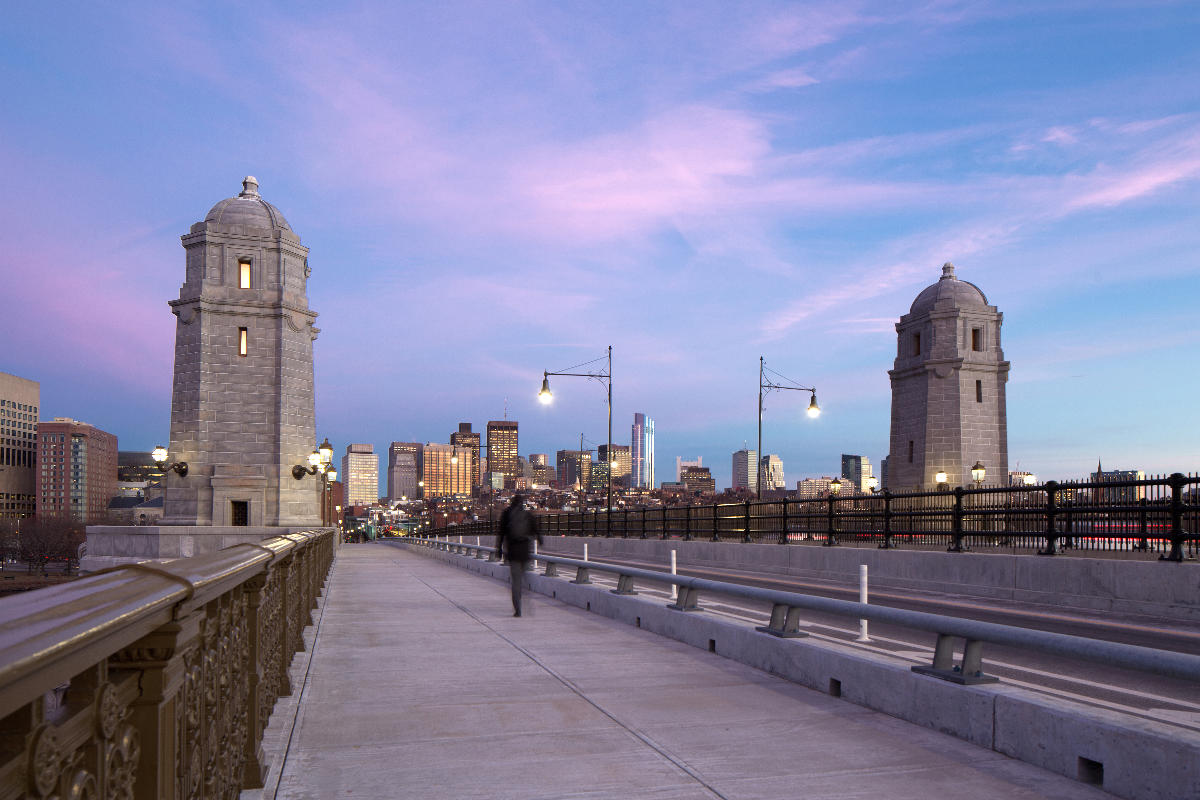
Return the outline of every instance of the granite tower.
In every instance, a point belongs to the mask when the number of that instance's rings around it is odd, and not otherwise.
[[[893,491],[930,490],[937,488],[936,473],[945,472],[947,486],[972,486],[971,467],[981,462],[989,475],[1005,479],[1008,473],[1006,402],[1005,387],[1010,366],[1001,350],[1000,332],[1003,316],[974,284],[956,279],[954,264],[945,263],[940,280],[924,289],[897,323],[898,348],[893,370],[889,371],[892,393],[890,449],[887,461],[887,487]]]
[[[261,197],[255,177],[245,177],[240,194],[218,203],[182,237],[187,272],[178,299],[169,302],[177,319],[169,453],[172,461],[185,461],[189,466],[186,476],[168,472],[163,525],[281,527],[320,526],[318,481],[293,478],[292,466],[305,464],[315,445],[313,342],[319,332],[307,301],[308,252],[281,213]]]

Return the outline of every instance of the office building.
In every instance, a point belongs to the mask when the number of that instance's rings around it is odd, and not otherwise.
[[[469,448],[471,452],[470,459],[470,471],[472,487],[476,488],[481,484],[483,472],[480,461],[481,455],[481,435],[477,432],[472,432],[472,424],[468,422],[461,422],[457,431],[451,434],[450,443],[457,446]]]
[[[757,453],[754,449],[744,448],[733,453],[732,460],[732,489],[737,490],[744,490],[755,491],[757,486],[757,476],[758,472]]]
[[[502,473],[505,477],[506,486],[520,476],[518,469],[518,422],[503,420],[501,421],[488,421],[486,430],[488,467],[489,471]]]
[[[797,494],[800,499],[815,499],[829,496],[831,493],[831,488],[834,478],[832,477],[822,477],[820,478],[807,478],[797,482]]]
[[[682,479],[682,472],[683,468],[692,466],[697,467],[703,466],[702,462],[703,458],[702,456],[697,458],[694,460],[687,460],[681,457],[676,457],[676,482],[680,482]]]
[[[379,462],[371,444],[349,444],[342,459],[340,477],[343,487],[342,507],[372,505],[378,502],[379,496],[378,491],[379,487],[378,472]]]
[[[610,471],[609,463],[601,459],[598,459],[591,464],[591,468],[586,481],[586,491],[589,493],[606,494],[608,490],[608,482]]]
[[[981,462],[989,475],[1000,477],[1008,475],[1006,404],[1005,388],[1010,366],[1004,358],[1000,337],[1003,316],[976,285],[957,279],[953,263],[943,264],[941,280],[922,290],[897,325],[897,358],[889,373],[892,395],[888,488],[894,492],[937,489],[936,474],[944,471],[949,486],[972,486],[971,468]]]
[[[556,456],[556,472],[558,480],[558,486],[563,489],[579,488],[581,482],[585,491],[589,483],[592,469],[592,451],[574,450],[558,450]]]
[[[423,447],[423,465],[424,497],[429,498],[456,497],[468,497],[472,494],[473,484],[471,473],[470,448],[446,444],[429,443]]]
[[[57,417],[52,421],[38,423],[38,466],[36,478],[37,517],[63,517],[84,523],[104,521],[110,501],[117,493],[117,437],[83,422],[63,417]]]
[[[872,469],[869,459],[864,456],[841,454],[841,478],[851,483],[857,491],[869,492],[872,487]]]
[[[1097,503],[1113,504],[1136,503],[1145,498],[1145,486],[1102,486],[1093,490],[1093,495]],[[1098,460],[1097,470],[1090,475],[1090,482],[1097,483],[1125,482],[1145,480],[1145,473],[1141,470],[1116,470],[1104,471]]]
[[[422,495],[418,482],[422,480],[422,460],[423,444],[416,442],[392,442],[389,447],[387,482],[387,498],[390,504],[406,499],[419,499]]]
[[[712,476],[709,468],[700,466],[687,466],[682,468],[679,482],[683,484],[688,492],[694,494],[715,493],[715,481]]]
[[[631,486],[631,446],[613,444],[611,454],[607,445],[598,445],[598,463],[611,464],[615,459],[616,467],[612,469],[613,484],[614,488],[626,488]]]
[[[777,454],[769,454],[763,456],[759,461],[759,476],[762,482],[761,487],[763,491],[782,489],[786,487],[782,460]]]
[[[36,508],[35,493],[36,489],[37,444],[36,435],[40,402],[40,383],[0,371],[0,518],[20,518],[34,515]]]
[[[117,478],[119,483],[138,484],[146,485],[161,482],[164,475],[163,467],[155,462],[150,452],[142,451],[118,451],[117,458]]]
[[[649,489],[655,488],[654,420],[642,413],[634,413],[630,456],[631,484],[632,488]]]
[[[880,466],[880,489],[889,489],[889,458],[885,456],[881,459]]]

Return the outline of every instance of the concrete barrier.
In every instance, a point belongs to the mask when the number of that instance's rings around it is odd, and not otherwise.
[[[1169,563],[1064,556],[1046,557],[989,553],[961,553],[849,547],[823,547],[818,544],[781,545],[649,539],[547,537],[543,549],[580,557],[584,541],[589,544],[591,558],[628,558],[658,563],[666,570],[672,549],[677,550],[680,568],[691,566],[749,570],[856,586],[859,565],[868,564],[873,589],[918,590],[1047,605],[1061,608],[1143,615],[1167,619],[1200,621],[1200,564],[1195,562]]]
[[[910,661],[810,638],[784,639],[756,632],[752,627],[708,615],[669,609],[661,599],[613,594],[604,586],[571,583],[573,570],[563,569],[557,578],[528,572],[530,589],[563,602],[698,647],[812,688],[1100,787],[1113,794],[1131,800],[1200,797],[1200,734],[1160,723],[1041,695],[1001,683],[963,686],[911,672]],[[509,572],[504,564],[407,543],[410,550],[507,583]],[[593,558],[600,542],[623,544],[633,540],[587,540]],[[669,549],[693,542],[659,542],[669,559]],[[849,550],[860,561],[864,550]],[[715,543],[695,543],[709,548],[722,546]]]

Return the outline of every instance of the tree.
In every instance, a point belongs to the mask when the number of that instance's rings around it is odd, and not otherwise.
[[[40,570],[42,575],[46,575],[51,562],[64,562],[68,574],[77,564],[78,549],[85,539],[84,525],[70,518],[63,516],[42,516],[22,520],[18,538],[19,556],[27,565],[30,572]]]

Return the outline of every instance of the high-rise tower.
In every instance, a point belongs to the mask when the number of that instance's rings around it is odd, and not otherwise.
[[[642,413],[635,413],[632,429],[631,448],[631,487],[653,489],[655,485],[654,458],[654,420]]]
[[[981,462],[989,475],[1004,478],[1008,473],[1005,387],[1009,369],[1001,348],[1000,333],[1003,316],[974,284],[956,279],[954,264],[945,263],[941,279],[922,291],[896,325],[898,346],[894,368],[889,371],[892,393],[890,450],[887,462],[887,485],[893,492],[937,488],[936,473],[946,472],[948,486],[972,486],[971,467]]]
[[[308,252],[280,212],[261,198],[256,178],[246,177],[239,195],[220,201],[182,238],[187,272],[178,299],[169,302],[177,318],[169,459],[188,463],[187,476],[168,472],[163,524],[199,526],[320,526],[318,481],[294,479],[291,467],[305,464],[315,445],[313,342],[318,332],[307,300]]]

